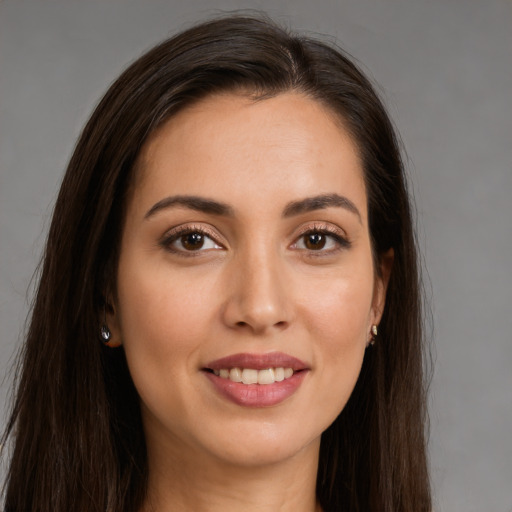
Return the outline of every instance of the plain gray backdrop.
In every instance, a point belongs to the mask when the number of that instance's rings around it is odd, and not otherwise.
[[[152,45],[180,29],[221,11],[245,8],[261,9],[292,27],[329,35],[358,60],[363,69],[375,80],[402,137],[417,206],[418,234],[426,269],[427,290],[433,311],[436,365],[430,393],[431,438],[430,451],[436,511],[512,512],[512,142],[512,3],[508,0],[363,0],[313,1],[171,0],[0,0],[0,378],[6,375],[0,390],[0,408],[4,406],[10,383],[9,370],[32,294],[29,284],[43,247],[56,192],[75,142],[95,103],[124,67]]]

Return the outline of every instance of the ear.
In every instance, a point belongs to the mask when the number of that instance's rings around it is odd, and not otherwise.
[[[372,303],[371,321],[370,330],[372,325],[378,325],[381,319],[385,307],[386,293],[394,261],[394,251],[392,248],[379,257],[379,268],[380,272],[376,275],[375,280],[374,291]]]
[[[111,297],[106,298],[104,303],[105,313],[105,323],[111,335],[109,341],[103,343],[109,347],[114,348],[118,347],[122,345],[122,341],[121,332],[119,321],[119,317],[116,313],[114,302]]]

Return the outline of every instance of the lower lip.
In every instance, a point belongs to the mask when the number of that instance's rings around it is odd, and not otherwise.
[[[206,375],[221,395],[238,405],[248,407],[268,407],[277,405],[285,400],[295,393],[308,372],[306,369],[293,374],[291,377],[279,382],[264,385],[254,384],[246,384],[234,382],[229,379],[220,377],[210,372],[205,372]]]

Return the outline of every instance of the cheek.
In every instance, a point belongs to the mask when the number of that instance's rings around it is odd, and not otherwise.
[[[322,349],[319,353],[324,360],[322,364],[331,369],[331,378],[338,380],[348,379],[348,386],[351,381],[354,385],[360,369],[366,345],[367,331],[370,303],[364,296],[359,296],[343,288],[329,301],[324,301],[316,320]]]
[[[202,281],[203,287],[194,286],[194,282],[181,278],[160,265],[150,265],[143,268],[138,266],[130,273],[124,272],[118,283],[118,294],[121,335],[130,373],[141,400],[146,418],[157,418],[179,430],[179,422],[169,411],[181,411],[181,417],[189,415],[192,407],[189,403],[190,388],[176,384],[187,381],[188,377],[197,371],[197,355],[209,333],[212,320],[213,306],[211,302],[205,301],[205,297],[215,297],[205,281]],[[205,296],[205,290],[210,291]]]
[[[365,345],[367,336],[368,325],[371,313],[373,290],[373,282],[367,277],[360,278],[354,276],[336,278],[326,281],[322,287],[316,291],[310,291],[303,304],[304,309],[306,309],[311,329],[319,334],[319,342],[325,342],[328,348],[337,354],[356,346]]]
[[[356,273],[349,276],[343,276],[324,283],[322,293],[309,292],[307,302],[303,303],[304,309],[303,314],[307,321],[307,326],[317,348],[315,352],[315,365],[321,374],[320,381],[319,405],[326,413],[326,427],[332,422],[345,406],[356,384],[361,368],[366,348],[372,300],[373,284],[372,279],[366,275],[358,278]]]
[[[119,308],[122,339],[131,369],[136,370],[135,366],[143,368],[143,364],[148,363],[152,366],[174,366],[186,364],[189,357],[193,354],[205,332],[206,327],[212,316],[212,304],[205,300],[205,283],[203,287],[195,286],[186,280],[161,269],[154,268],[149,271],[133,273],[119,282]],[[206,296],[215,297],[210,292]]]

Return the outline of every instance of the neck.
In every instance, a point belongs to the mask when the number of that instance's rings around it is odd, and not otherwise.
[[[228,512],[232,511],[257,512],[269,511],[276,512],[321,512],[316,502],[316,477],[318,461],[319,442],[316,441],[288,459],[273,463],[253,465],[241,464],[215,459],[204,454],[190,454],[177,453],[173,450],[160,450],[153,452],[148,445],[149,477],[147,499],[142,512],[204,512]]]

